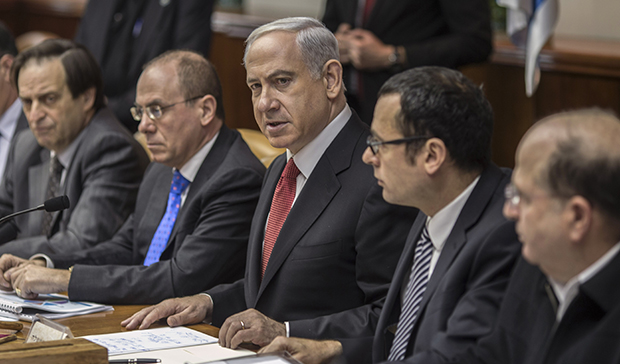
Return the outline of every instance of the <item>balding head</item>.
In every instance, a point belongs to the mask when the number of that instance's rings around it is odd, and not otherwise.
[[[213,64],[201,55],[191,50],[172,50],[166,52],[147,63],[144,67],[145,72],[149,69],[169,63],[174,64],[177,74],[179,86],[184,98],[189,99],[205,95],[211,95],[217,100],[217,108],[216,115],[223,123],[225,119],[224,108],[222,98],[222,90],[220,80]]]
[[[546,188],[551,194],[566,198],[576,195],[584,196],[594,207],[600,208],[605,214],[614,219],[620,220],[620,189],[618,185],[620,178],[620,120],[613,115],[598,109],[590,109],[557,114],[542,120],[527,133],[519,147],[518,156],[525,157],[529,154],[533,158],[537,158],[538,172],[536,178],[540,186]],[[521,153],[525,148],[537,151],[534,153]]]

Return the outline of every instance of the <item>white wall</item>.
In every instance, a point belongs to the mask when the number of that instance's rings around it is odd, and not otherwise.
[[[556,34],[561,35],[615,39],[620,40],[620,0],[560,0],[560,16],[556,30]],[[244,11],[249,14],[261,16],[274,19],[289,16],[309,16],[321,18],[325,0],[244,0]]]
[[[290,16],[308,16],[318,18],[322,17],[325,0],[244,0],[244,12],[248,14],[275,19]]]
[[[560,0],[560,16],[556,30],[556,34],[561,35],[567,35],[583,37],[606,38],[620,40],[620,0]]]

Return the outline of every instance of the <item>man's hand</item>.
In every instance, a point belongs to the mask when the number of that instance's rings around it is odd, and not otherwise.
[[[339,25],[337,30],[334,34],[338,42],[340,57],[340,61],[342,64],[346,64],[350,63],[349,50],[349,39],[350,37],[349,32],[351,29],[351,25],[347,23],[343,23]]]
[[[67,291],[71,273],[67,270],[45,268],[35,264],[22,264],[18,266],[11,268],[3,275],[9,279],[18,296],[27,299],[35,299],[39,294],[48,293],[55,293]]]
[[[305,364],[322,364],[329,363],[334,359],[342,354],[342,346],[340,342],[332,340],[322,341],[298,338],[288,338],[279,336],[268,345],[259,350],[259,353],[266,353],[288,351],[296,359]]]
[[[10,276],[5,273],[12,268],[17,267],[23,264],[37,264],[45,267],[45,261],[41,262],[40,260],[28,260],[21,258],[15,256],[10,254],[3,254],[0,258],[0,290],[9,291],[13,290],[13,285],[12,287]]]
[[[394,52],[394,47],[390,45],[385,44],[371,32],[367,30],[356,28],[348,32],[348,37],[349,55],[350,61],[357,70],[378,70],[387,68],[391,65],[388,57]]]
[[[198,294],[198,295],[169,299],[163,301],[156,305],[144,308],[127,319],[120,324],[130,330],[137,329],[146,329],[151,326],[154,322],[167,317],[167,324],[172,327],[197,323],[204,321],[211,321],[213,303],[209,296]]]
[[[284,324],[276,321],[268,317],[254,309],[249,309],[240,313],[228,317],[222,326],[219,333],[219,342],[221,346],[235,349],[242,343],[249,342],[262,347],[268,344],[278,336],[286,335],[286,328]]]

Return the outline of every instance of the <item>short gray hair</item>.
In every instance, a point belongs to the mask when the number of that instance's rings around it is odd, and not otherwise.
[[[304,61],[311,75],[315,79],[319,79],[322,74],[323,67],[329,60],[334,59],[339,61],[339,54],[338,43],[333,33],[329,30],[319,21],[313,18],[305,17],[291,17],[277,20],[266,24],[254,30],[248,37],[245,42],[245,49],[243,61],[245,66],[248,52],[254,41],[270,32],[280,31],[296,33],[296,41]]]

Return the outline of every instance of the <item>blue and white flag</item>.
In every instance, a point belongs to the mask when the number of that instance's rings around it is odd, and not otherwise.
[[[514,44],[526,50],[525,71],[525,83],[527,96],[531,97],[535,92],[540,80],[540,70],[538,62],[538,57],[542,48],[552,33],[557,22],[559,10],[558,0],[496,0],[497,4],[507,8],[507,33]]]

